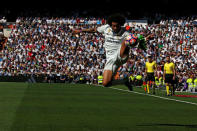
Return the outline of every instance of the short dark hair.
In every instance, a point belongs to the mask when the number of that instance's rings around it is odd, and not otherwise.
[[[109,16],[107,20],[107,25],[108,23],[111,27],[113,21],[114,22],[115,22],[122,26],[125,24],[126,20],[124,16],[118,13],[114,14],[113,14]]]

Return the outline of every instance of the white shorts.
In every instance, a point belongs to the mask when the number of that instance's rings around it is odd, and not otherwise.
[[[119,67],[125,63],[126,63],[129,57],[128,56],[124,58],[121,58],[120,55],[120,49],[115,53],[114,54],[114,55],[107,58],[107,60],[105,64],[104,71],[107,70],[111,70],[113,75],[115,75]]]

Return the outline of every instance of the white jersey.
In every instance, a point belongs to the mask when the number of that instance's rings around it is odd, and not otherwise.
[[[97,30],[98,32],[103,34],[105,38],[105,42],[104,45],[106,52],[106,57],[107,59],[112,57],[115,56],[116,56],[117,51],[120,50],[122,41],[126,38],[125,37],[129,35],[129,31],[128,33],[124,28],[120,28],[122,29],[117,33],[115,33],[113,32],[111,27],[109,27],[111,26],[107,24],[102,26],[101,26],[97,28]]]

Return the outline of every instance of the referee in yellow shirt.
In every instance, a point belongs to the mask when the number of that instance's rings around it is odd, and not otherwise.
[[[166,63],[164,65],[164,69],[163,78],[166,84],[166,88],[167,96],[170,96],[169,90],[171,89],[171,94],[172,96],[173,88],[173,82],[175,79],[175,64],[174,63],[170,61],[170,56],[167,56],[166,59]]]
[[[147,84],[147,93],[151,93],[150,92],[149,86],[151,82],[153,86],[153,94],[155,94],[155,75],[154,75],[157,69],[157,66],[155,61],[153,61],[152,56],[148,56],[148,62],[146,62],[145,67],[146,78]]]

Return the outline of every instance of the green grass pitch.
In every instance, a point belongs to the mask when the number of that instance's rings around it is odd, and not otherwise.
[[[75,84],[41,84],[13,83],[6,83],[0,82],[0,131],[197,131],[197,105],[195,105],[173,101],[152,97],[153,96],[142,95],[130,92],[126,92],[109,88],[105,88],[91,85]],[[197,98],[183,98],[171,96],[169,98],[197,103]],[[116,86],[113,88],[120,88],[126,90],[128,89],[124,86]],[[141,92],[143,93],[143,90],[138,88],[134,88],[134,91]],[[162,93],[159,93],[160,96],[165,97]]]

